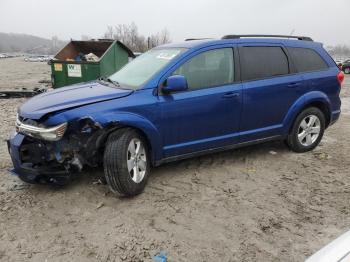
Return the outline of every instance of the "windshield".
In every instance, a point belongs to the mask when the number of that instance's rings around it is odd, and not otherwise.
[[[187,49],[181,48],[169,48],[167,49],[153,49],[139,56],[135,59],[129,63],[125,65],[122,69],[117,72],[109,77],[109,79],[124,86],[134,89],[138,88],[149,80],[160,70],[166,66],[169,62],[181,53]]]

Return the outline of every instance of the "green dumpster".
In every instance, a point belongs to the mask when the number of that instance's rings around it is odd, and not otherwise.
[[[92,40],[90,41],[70,41],[65,47],[59,51],[51,61],[52,82],[52,86],[56,88],[81,82],[85,82],[97,79],[101,77],[106,77],[117,71],[127,63],[130,59],[135,57],[132,51],[122,43],[120,41],[106,40]]]

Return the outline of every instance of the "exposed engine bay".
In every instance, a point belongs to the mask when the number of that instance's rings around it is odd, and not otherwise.
[[[54,130],[60,137],[56,139],[52,137],[45,140],[39,136],[47,130],[52,130],[52,128],[45,129],[41,124],[33,120],[18,117],[16,124],[16,132],[22,136],[22,140],[18,148],[18,163],[20,163],[20,167],[16,167],[24,171],[23,174],[19,174],[24,181],[31,183],[45,183],[61,185],[67,184],[74,176],[78,172],[80,172],[85,165],[95,167],[102,163],[103,155],[103,145],[109,133],[117,128],[117,125],[106,130],[101,125],[90,118],[91,117],[82,118],[64,125],[64,130],[62,130],[63,125],[60,125],[58,129]],[[23,177],[25,173],[29,173],[28,177]]]

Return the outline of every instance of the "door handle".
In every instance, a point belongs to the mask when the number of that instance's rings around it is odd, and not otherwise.
[[[227,92],[229,93],[225,93],[223,96],[224,98],[228,98],[239,97],[240,94],[236,92]]]
[[[300,83],[291,83],[286,86],[289,88],[295,88],[300,86],[302,84]]]

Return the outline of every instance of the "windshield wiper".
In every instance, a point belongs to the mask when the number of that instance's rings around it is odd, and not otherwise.
[[[113,84],[118,87],[120,87],[120,85],[118,81],[113,80],[110,78],[108,78],[104,79],[108,82],[112,83]]]
[[[100,77],[102,78],[97,79],[100,81],[112,83],[113,85],[120,89],[131,90],[130,88],[127,88],[123,86],[122,88],[120,84],[118,81],[113,80],[110,78]]]

